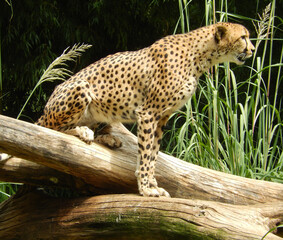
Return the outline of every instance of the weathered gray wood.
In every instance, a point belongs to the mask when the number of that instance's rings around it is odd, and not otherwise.
[[[134,175],[136,164],[137,149],[136,144],[136,137],[119,124],[113,126],[112,133],[120,138],[123,143],[123,148],[112,150],[97,144],[88,145],[76,138],[68,135],[21,121],[9,118],[4,116],[0,116],[0,151],[14,155],[57,170],[57,171],[71,175],[94,187],[101,192],[110,193],[137,193],[137,188],[136,179]],[[263,203],[275,201],[282,201],[283,197],[283,184],[248,179],[203,168],[180,160],[162,153],[160,153],[156,169],[157,179],[160,186],[165,188],[172,196],[181,198],[210,200],[236,204],[246,204]],[[2,163],[0,166],[1,171],[0,180],[5,178],[5,170]]]
[[[261,239],[271,226],[275,226],[275,219],[277,223],[283,215],[283,202],[276,203],[276,210],[273,203],[260,204],[249,206],[242,206],[199,200],[156,198],[147,198],[134,195],[104,195],[86,198],[64,199],[58,199],[49,197],[37,192],[32,192],[15,198],[0,206],[0,239],[26,239],[112,239],[166,239],[202,239],[257,240]],[[283,239],[271,233],[266,240],[278,240]]]

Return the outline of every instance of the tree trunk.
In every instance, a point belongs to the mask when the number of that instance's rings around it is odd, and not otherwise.
[[[52,198],[35,191],[22,195],[2,204],[0,214],[0,239],[99,239],[207,239],[231,239],[244,240],[253,239],[260,240],[269,229],[270,224],[279,220],[283,213],[283,204],[278,202],[275,209],[273,203],[259,204],[249,206],[225,204],[209,201],[172,198],[148,198],[130,194],[106,195],[85,198],[65,199]],[[271,234],[265,239],[280,240],[280,237]]]
[[[54,199],[35,192],[16,196],[3,203],[0,212],[0,236],[10,236],[6,239],[17,239],[17,232],[27,239],[59,239],[68,236],[68,239],[90,239],[94,236],[104,239],[119,235],[121,240],[125,236],[133,235],[133,239],[139,239],[146,234],[146,239],[175,239],[179,237],[209,239],[260,239],[268,230],[281,222],[283,217],[283,184],[248,179],[214,171],[190,164],[165,154],[160,153],[156,172],[159,185],[165,188],[173,197],[184,199],[148,198],[130,195],[110,195],[70,199]],[[76,188],[79,192],[92,193],[137,193],[137,183],[134,175],[137,151],[136,138],[121,125],[117,124],[112,127],[111,132],[120,138],[123,143],[123,148],[112,150],[97,144],[88,145],[74,137],[24,122],[0,116],[0,151],[29,160],[28,161],[14,157],[4,161],[0,161],[0,180],[4,181],[21,182],[33,185],[46,185]],[[281,239],[271,233],[266,239]]]

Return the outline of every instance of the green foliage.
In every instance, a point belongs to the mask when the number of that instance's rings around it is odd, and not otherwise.
[[[166,131],[163,148],[166,152],[199,165],[234,174],[247,177],[283,182],[283,145],[282,118],[280,89],[279,85],[282,81],[281,70],[283,63],[283,51],[281,46],[279,61],[275,63],[273,58],[274,52],[275,31],[279,29],[281,22],[277,27],[275,23],[275,0],[268,5],[258,20],[245,18],[238,15],[227,13],[228,6],[223,3],[225,11],[221,10],[217,11],[217,7],[207,0],[206,20],[208,25],[216,20],[227,20],[231,17],[240,21],[253,21],[256,27],[255,31],[257,35],[255,44],[256,50],[250,66],[244,66],[233,68],[227,63],[217,66],[200,79],[199,90],[195,96],[186,104],[185,108],[175,113],[171,118],[169,124],[171,129]],[[282,47],[283,39],[276,39]],[[240,69],[242,73],[242,77],[237,76]]]
[[[7,199],[12,195],[15,194],[16,191],[18,187],[18,184],[0,182],[0,202],[1,202]]]

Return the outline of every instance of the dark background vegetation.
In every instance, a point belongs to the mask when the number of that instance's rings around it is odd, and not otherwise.
[[[76,43],[87,43],[94,46],[82,56],[77,65],[73,65],[71,70],[75,72],[95,61],[111,53],[128,50],[136,50],[149,45],[158,39],[173,32],[180,14],[177,0],[89,0],[85,1],[77,0],[24,0],[18,1],[14,0],[0,0],[0,16],[2,72],[2,80],[3,90],[0,96],[1,107],[0,112],[5,115],[16,117],[32,89],[47,66],[69,46],[73,46]],[[30,121],[34,121],[39,117],[48,98],[54,88],[59,82],[43,84],[32,98],[24,112],[22,119]],[[257,13],[261,13],[269,1],[264,0],[260,1],[231,0],[229,4],[229,12],[252,18],[257,18]],[[189,6],[190,20],[190,30],[205,25],[204,14],[204,1],[192,1]],[[282,16],[283,11],[283,0],[277,0],[276,16]],[[255,37],[254,28],[249,21],[241,23],[251,30],[251,35]],[[282,32],[278,31],[278,35],[282,36]]]

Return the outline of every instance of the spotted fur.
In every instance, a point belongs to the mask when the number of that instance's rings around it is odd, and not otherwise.
[[[244,60],[252,55],[253,46],[249,39],[249,32],[241,25],[229,23],[220,23],[201,28],[188,33],[164,37],[148,47],[140,50],[117,53],[106,57],[88,66],[57,87],[47,103],[42,116],[36,124],[78,136],[87,142],[94,141],[94,134],[90,129],[94,129],[97,123],[105,123],[120,122],[127,123],[138,122],[138,161],[136,173],[140,195],[148,196],[170,196],[163,188],[159,188],[154,176],[156,160],[162,136],[162,128],[166,123],[170,115],[176,110],[183,106],[194,93],[197,87],[199,77],[213,65],[226,61],[234,62],[238,64],[243,64]],[[98,140],[113,147],[119,147],[122,143],[106,134]]]

